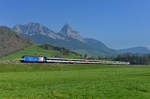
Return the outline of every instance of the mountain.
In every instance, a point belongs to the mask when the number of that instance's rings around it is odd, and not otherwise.
[[[46,41],[47,38],[50,38],[55,40],[56,39],[63,39],[61,40],[65,39],[61,37],[53,32],[53,31],[46,27],[38,23],[34,23],[30,22],[30,23],[23,25],[19,24],[13,27],[13,31],[14,30],[19,33],[25,36],[26,37],[33,38],[33,40],[34,40],[38,43],[45,41]],[[42,38],[44,39],[39,39],[40,40],[39,41],[35,39],[38,39],[38,38]]]
[[[85,42],[84,38],[82,38],[78,32],[73,30],[72,29],[70,25],[69,24],[65,24],[64,26],[58,34],[59,35],[65,39],[65,40],[76,39],[74,40],[79,40],[81,42]]]
[[[121,53],[127,53],[140,54],[150,54],[150,48],[148,47],[133,47],[135,48],[122,49],[118,51]]]
[[[33,56],[41,56],[52,57],[56,56],[57,57],[72,58],[81,58],[81,55],[78,54],[67,49],[59,47],[56,47],[49,44],[43,44],[39,45],[33,45],[17,52],[9,55],[2,58],[1,61],[5,61],[4,62],[12,60],[10,61],[19,61],[21,57],[26,55]]]
[[[29,23],[27,24],[21,25],[17,25],[13,27],[13,31],[14,30],[24,36],[30,38],[36,42],[36,43],[40,44],[45,43],[49,43],[56,46],[64,47],[81,54],[87,54],[93,56],[110,56],[115,54],[116,52],[117,51],[109,48],[103,43],[99,41],[98,40],[85,38],[80,35],[80,33],[72,29],[72,28],[69,24],[65,24],[61,30],[57,33],[56,33],[50,29],[45,26],[42,25],[38,23]]]
[[[29,46],[32,45],[32,41],[26,38],[25,38],[22,36],[18,34],[14,31],[6,27],[2,26],[0,26],[0,58],[4,56],[6,56],[19,50],[24,49],[24,48]]]

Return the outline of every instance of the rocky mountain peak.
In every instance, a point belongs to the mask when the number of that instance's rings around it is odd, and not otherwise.
[[[19,33],[23,34],[23,35],[28,37],[37,36],[42,35],[40,36],[45,36],[49,37],[53,39],[64,39],[62,38],[50,29],[49,28],[45,26],[40,24],[41,23],[37,23],[29,22],[28,24],[20,25],[16,25],[13,27],[13,31],[14,30]]]
[[[65,28],[72,29],[72,28],[69,24],[65,24],[64,27]]]
[[[72,33],[72,28],[69,24],[65,24],[59,33],[63,34],[68,35]]]
[[[73,39],[80,40],[78,41],[84,42],[84,40],[76,30],[75,32],[69,24],[65,24],[61,30],[58,34],[66,38],[67,38],[71,39],[69,38]]]
[[[28,24],[26,24],[23,26],[30,27],[30,28],[36,28],[38,30],[42,31],[42,30],[50,30],[50,29],[47,28],[48,28],[39,23],[33,23],[33,22],[29,22]],[[52,31],[52,30],[51,30]]]

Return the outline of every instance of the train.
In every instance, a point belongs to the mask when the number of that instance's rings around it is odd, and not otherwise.
[[[23,63],[58,63],[62,64],[60,63],[67,64],[109,64],[124,65],[128,65],[131,63],[127,62],[113,61],[99,60],[95,60],[81,59],[77,59],[63,58],[48,57],[40,56],[23,56],[20,61]]]
[[[47,59],[46,57],[40,56],[22,56],[21,61],[20,59],[21,62],[32,63],[46,63]]]

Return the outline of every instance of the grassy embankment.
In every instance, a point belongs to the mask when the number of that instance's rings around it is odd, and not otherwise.
[[[77,65],[45,64],[12,64],[14,65],[8,64],[4,64],[6,65],[0,65],[0,99],[56,99],[93,99],[107,99],[149,99],[150,95],[150,67],[146,66],[129,66],[99,65],[93,65],[95,64],[89,65]]]
[[[81,56],[73,53],[69,52],[68,53],[64,55],[63,53],[58,50],[47,50],[43,48],[40,47],[40,45],[33,45],[33,46],[26,48],[23,50],[17,52],[13,54],[7,56],[0,59],[0,61],[16,61],[20,60],[21,57],[25,55],[34,56],[45,56],[50,57],[55,56],[59,57],[72,58],[81,58]]]

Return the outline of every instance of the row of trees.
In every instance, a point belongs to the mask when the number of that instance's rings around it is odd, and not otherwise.
[[[147,65],[150,64],[150,54],[142,55],[134,54],[128,53],[124,53],[126,54],[121,54],[117,56],[114,58],[112,59],[115,61],[123,61],[130,62],[132,64]]]
[[[86,54],[85,53],[82,57],[86,59],[93,59],[104,60],[115,61],[119,61],[130,62],[130,64],[141,65],[149,65],[150,63],[150,54],[141,55],[137,54],[125,53],[124,54],[120,54],[116,56],[108,57],[99,57],[101,56],[97,57],[91,57],[93,56],[90,57]]]

